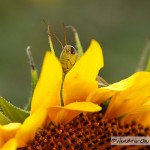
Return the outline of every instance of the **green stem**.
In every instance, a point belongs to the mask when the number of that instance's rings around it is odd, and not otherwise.
[[[73,30],[75,38],[77,48],[79,56],[79,59],[83,54],[83,49],[80,41],[79,36],[76,30],[73,26],[70,25],[65,27],[70,28]]]
[[[150,57],[149,57],[147,65],[145,71],[146,71],[150,72]]]
[[[27,47],[27,51],[26,49],[27,53],[27,55],[29,59],[29,61],[31,72],[31,95],[26,106],[25,105],[25,110],[28,110],[28,112],[31,108],[31,102],[33,93],[36,86],[38,80],[38,76],[36,67],[31,53],[30,48],[31,47]]]
[[[139,61],[138,66],[136,70],[137,71],[145,70],[145,66],[147,59],[148,53],[150,49],[150,41],[147,41],[147,42],[143,50],[142,49],[142,53]]]

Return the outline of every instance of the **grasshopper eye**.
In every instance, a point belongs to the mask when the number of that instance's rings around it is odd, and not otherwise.
[[[75,54],[76,52],[75,48],[72,46],[70,46],[70,48],[71,54]]]

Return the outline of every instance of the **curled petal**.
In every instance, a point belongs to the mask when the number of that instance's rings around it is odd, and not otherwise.
[[[129,96],[134,98],[137,94],[135,91],[140,91],[140,93],[143,97],[144,96],[142,92],[141,91],[145,92],[149,90],[149,86],[145,86],[149,84],[150,80],[150,73],[148,72],[138,72],[125,79],[115,83],[108,86],[99,88],[94,91],[88,96],[87,101],[90,101],[95,103],[100,104],[106,100],[111,97],[115,94],[121,92],[119,93],[123,93],[120,95],[124,95],[128,100]],[[145,96],[146,98],[149,93],[148,93]],[[146,91],[144,90],[147,89]],[[126,96],[125,94],[126,91]],[[117,101],[116,99],[115,101]],[[131,94],[128,94],[129,93]]]
[[[124,91],[130,88],[132,88],[137,80],[136,79],[139,74],[140,73],[137,73],[128,78],[120,81],[113,84],[111,84],[108,86],[99,88],[94,91],[88,96],[86,101],[90,101],[98,104],[104,103],[103,102],[113,96],[114,94],[119,92],[120,91]]]
[[[101,89],[97,89],[90,93],[86,100],[88,103],[89,101],[97,104],[100,104],[109,99],[114,93],[115,92],[104,88],[99,88]]]
[[[94,40],[92,40],[92,41],[89,48],[88,49],[84,54],[76,63],[73,67],[67,74],[65,77],[63,87],[63,97],[64,103],[65,105],[75,101],[79,102],[80,101],[85,101],[85,100],[89,94],[91,92],[98,87],[98,84],[96,80],[96,76],[97,76],[99,71],[103,66],[103,57],[102,50],[99,44]]]
[[[70,121],[75,117],[81,113],[82,112],[96,112],[101,110],[102,108],[96,104],[89,102],[76,102],[63,106],[65,107],[58,106],[54,106],[50,108],[49,109],[49,116],[53,123],[57,125],[60,124],[65,124]]]

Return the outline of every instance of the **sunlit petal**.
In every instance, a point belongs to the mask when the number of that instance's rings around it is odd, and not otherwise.
[[[40,77],[34,92],[32,100],[31,109],[31,113],[38,109],[38,108],[43,106],[44,108],[48,107],[52,105],[60,105],[60,91],[62,79],[62,69],[61,65],[57,59],[53,54],[48,51],[47,50],[44,60]]]
[[[133,112],[138,108],[140,108],[148,99],[146,98],[150,96],[149,90],[150,92],[150,72],[139,72],[132,75],[132,76],[126,79],[126,85],[130,84],[130,87],[125,90],[116,92],[115,93],[112,98],[110,102],[106,112],[105,117],[109,119],[116,117],[118,117],[128,113]]]
[[[103,57],[102,50],[99,44],[94,40],[92,40],[92,41],[89,48],[88,49],[84,54],[76,63],[72,69],[68,72],[65,78],[63,86],[63,97],[64,103],[65,105],[72,102],[85,101],[85,100],[89,94],[91,92],[98,87],[97,81],[96,80],[96,76],[97,76],[99,71],[103,66]]]

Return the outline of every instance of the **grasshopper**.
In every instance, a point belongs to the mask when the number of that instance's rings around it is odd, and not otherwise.
[[[67,74],[75,64],[78,60],[83,54],[83,50],[78,34],[76,30],[73,26],[63,26],[64,28],[64,32],[65,46],[63,46],[63,45],[59,39],[54,33],[53,31],[53,34],[54,36],[60,44],[62,48],[62,51],[59,58],[60,62],[61,63],[64,74]],[[75,38],[77,49],[77,51],[72,45],[68,45],[67,43],[66,36],[66,28],[71,28],[73,30]],[[96,80],[98,81],[98,86],[100,87],[104,87],[110,85],[102,78],[103,77],[97,76]],[[52,43],[50,33],[50,29],[48,25],[48,37],[51,51],[54,53],[54,51]]]

